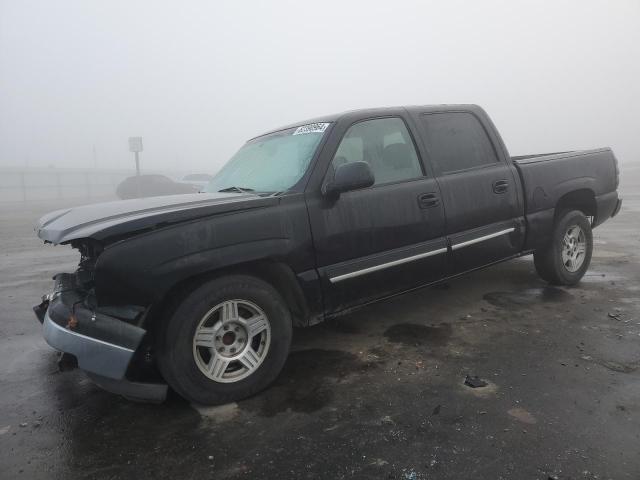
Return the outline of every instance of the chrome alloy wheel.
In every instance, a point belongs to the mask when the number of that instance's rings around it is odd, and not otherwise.
[[[265,359],[269,349],[271,338],[271,327],[267,316],[261,308],[249,301],[236,299],[223,302],[215,306],[204,315],[196,329],[193,340],[193,355],[196,363],[201,372],[211,380],[222,383],[232,383],[243,379],[255,372]]]
[[[563,238],[562,247],[562,261],[567,271],[573,273],[579,270],[584,263],[586,251],[586,237],[584,232],[580,226],[576,225],[570,225]]]

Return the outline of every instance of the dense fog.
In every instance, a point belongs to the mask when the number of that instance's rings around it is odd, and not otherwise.
[[[640,4],[637,0],[540,2],[536,1],[431,2],[419,1],[373,2],[322,1],[311,4],[297,1],[243,2],[60,1],[4,0],[0,2],[0,167],[59,167],[134,168],[127,144],[128,136],[143,136],[142,170],[215,172],[246,139],[278,126],[323,114],[358,108],[409,104],[474,103],[482,105],[494,119],[513,155],[604,146],[612,146],[623,165],[640,160],[637,119],[640,115]]]

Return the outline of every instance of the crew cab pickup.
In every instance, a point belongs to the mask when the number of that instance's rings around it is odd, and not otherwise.
[[[589,266],[593,246],[592,229],[619,212],[617,160],[609,148],[512,158],[488,115],[477,105],[456,105],[371,109],[332,115],[281,128],[249,140],[200,193],[127,200],[60,210],[42,217],[35,230],[46,243],[68,244],[81,252],[77,272],[56,274],[54,288],[34,310],[44,326],[44,337],[52,347],[74,357],[95,382],[107,389],[131,397],[161,400],[169,386],[188,399],[201,404],[216,404],[247,397],[266,387],[281,371],[289,351],[293,327],[311,325],[361,306],[522,255],[533,254],[537,272],[548,282],[569,286],[579,281]]]

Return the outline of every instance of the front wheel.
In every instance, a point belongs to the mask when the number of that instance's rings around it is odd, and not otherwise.
[[[576,210],[561,212],[554,227],[551,242],[547,247],[534,252],[534,262],[537,272],[544,280],[557,285],[576,285],[584,275],[589,266],[592,257],[593,243],[591,225],[583,212]]]
[[[205,283],[186,296],[177,306],[166,320],[158,337],[158,361],[159,369],[170,386],[186,399],[201,404],[214,405],[242,399],[254,394],[268,386],[279,374],[288,355],[292,333],[290,313],[282,298],[272,286],[254,277],[237,275],[219,278]]]

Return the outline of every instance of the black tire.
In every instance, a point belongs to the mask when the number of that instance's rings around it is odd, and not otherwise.
[[[267,387],[279,374],[288,356],[292,335],[292,324],[290,312],[281,296],[271,285],[257,278],[243,275],[232,275],[219,278],[206,282],[184,297],[170,312],[157,336],[157,361],[159,369],[167,383],[179,394],[190,401],[205,405],[216,405],[239,400],[253,395]],[[233,299],[249,301],[257,306],[266,314],[270,327],[270,341],[264,358],[255,371],[246,377],[230,383],[222,383],[209,378],[202,372],[195,359],[194,335],[202,320],[210,310],[221,303]],[[245,368],[239,362],[237,368]]]
[[[551,241],[548,247],[534,251],[534,263],[538,274],[541,278],[554,285],[575,285],[580,281],[589,267],[592,255],[593,245],[593,240],[590,222],[580,210],[567,210],[560,213],[555,223]],[[571,271],[564,263],[562,258],[563,242],[564,237],[569,228],[578,225],[584,233],[586,248],[581,266],[575,271]]]

